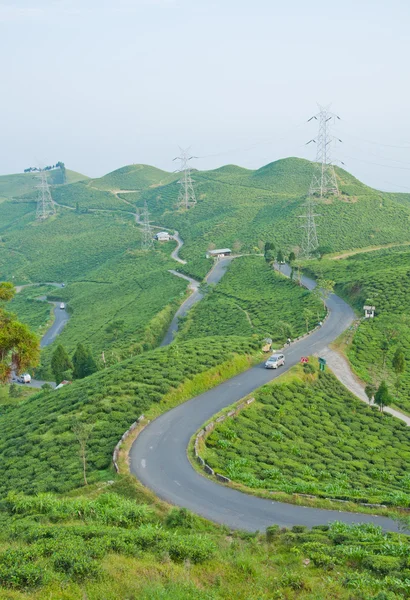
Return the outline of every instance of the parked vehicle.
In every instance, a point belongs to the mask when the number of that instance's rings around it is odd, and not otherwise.
[[[62,302],[60,305],[60,309],[63,309],[61,310],[65,309],[65,304]]]
[[[17,377],[17,381],[20,383],[27,384],[31,383],[31,378],[30,374],[26,374],[28,373],[20,375]]]
[[[283,354],[274,354],[270,356],[268,360],[265,363],[265,368],[272,369],[276,369],[281,366],[285,366],[285,358]]]

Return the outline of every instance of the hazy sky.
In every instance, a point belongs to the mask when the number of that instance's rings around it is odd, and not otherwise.
[[[342,119],[337,126],[337,134],[344,142],[334,149],[334,156],[344,161],[347,169],[370,185],[384,189],[410,191],[409,39],[410,3],[406,0],[346,0],[342,2],[314,0],[141,0],[12,0],[0,3],[0,54],[2,58],[1,129],[2,135],[0,173],[10,173],[38,163],[66,162],[67,167],[95,177],[129,163],[148,163],[172,171],[179,146],[191,146],[196,168],[205,169],[233,162],[253,169],[284,156],[315,157],[315,147],[303,145],[316,134],[316,122],[305,123],[317,110],[316,103],[329,104]]]

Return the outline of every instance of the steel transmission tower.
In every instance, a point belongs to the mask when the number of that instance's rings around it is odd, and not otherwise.
[[[319,245],[316,228],[315,217],[320,216],[314,213],[316,204],[311,197],[308,197],[306,202],[303,206],[307,207],[304,215],[300,217],[306,220],[302,227],[304,229],[301,247],[301,253],[303,257],[310,258],[317,249]]]
[[[40,180],[40,184],[36,186],[39,190],[38,198],[37,202],[36,219],[39,221],[43,221],[56,213],[55,204],[52,198],[47,179],[47,173],[44,171],[40,171],[40,175],[38,176]]]
[[[329,112],[328,107],[323,107],[319,106],[320,112],[310,118],[308,121],[315,120],[319,121],[319,128],[318,137],[309,141],[307,144],[313,143],[317,144],[316,162],[312,179],[309,191],[309,195],[323,197],[329,195],[339,195],[339,191],[331,155],[331,146],[334,141],[342,141],[338,138],[334,137],[331,133],[331,122],[341,118],[333,113]]]
[[[144,209],[143,209],[140,222],[141,222],[143,229],[143,234],[141,242],[141,249],[145,251],[150,250],[153,246],[153,236],[152,229],[150,223],[149,217],[149,213],[146,201],[144,203]]]
[[[188,162],[194,157],[189,154],[189,149],[186,150],[180,149],[181,155],[172,160],[181,160],[181,165],[179,170],[181,173],[181,178],[178,183],[181,185],[178,197],[178,206],[185,209],[188,209],[192,207],[196,204],[196,198],[191,175],[191,169]]]

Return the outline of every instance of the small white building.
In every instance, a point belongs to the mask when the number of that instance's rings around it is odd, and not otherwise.
[[[375,314],[375,306],[365,305],[363,308],[365,312],[365,318],[374,318]]]
[[[209,258],[219,258],[223,257],[230,256],[232,253],[231,249],[227,248],[222,249],[208,250],[206,257]]]
[[[159,232],[155,235],[155,239],[158,241],[169,241],[170,239],[170,235],[168,232],[162,231],[163,232]]]

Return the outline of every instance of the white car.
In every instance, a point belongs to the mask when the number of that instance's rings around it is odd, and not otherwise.
[[[285,358],[283,354],[274,354],[270,356],[268,360],[265,363],[265,368],[270,369],[276,369],[281,366],[285,366]]]
[[[65,304],[63,303],[60,304],[60,309],[63,309],[61,310],[65,309]]]
[[[31,377],[30,375],[26,373],[27,374],[23,374],[17,377],[17,381],[24,384],[29,383],[27,384],[31,383]]]

